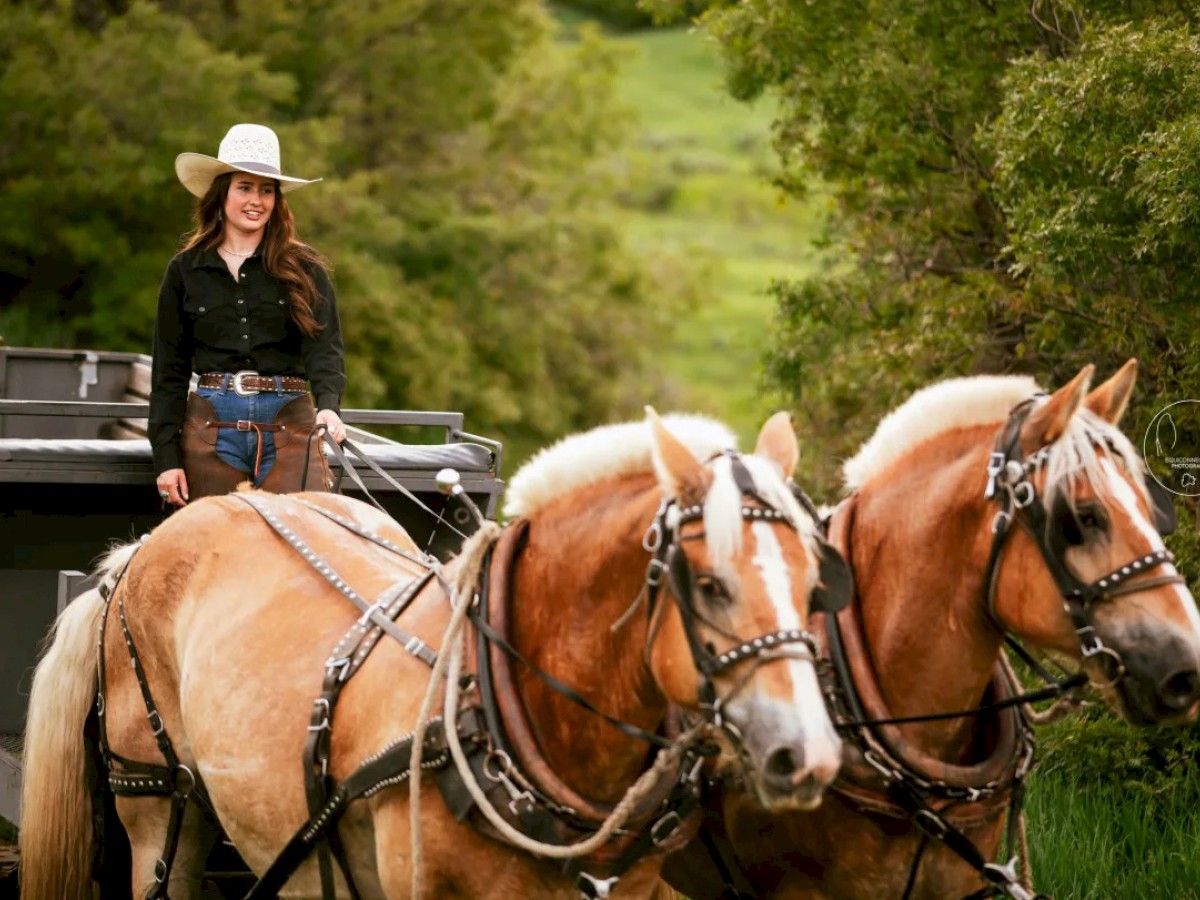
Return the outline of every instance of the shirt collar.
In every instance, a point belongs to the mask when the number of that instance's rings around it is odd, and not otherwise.
[[[213,268],[224,270],[228,267],[215,246],[208,248],[195,247],[188,251],[191,256],[191,264],[193,268]],[[256,249],[253,255],[246,258],[245,263],[254,260],[259,260],[261,256],[260,250]]]

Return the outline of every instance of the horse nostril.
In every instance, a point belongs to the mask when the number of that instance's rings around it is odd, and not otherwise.
[[[1193,669],[1186,669],[1174,673],[1162,681],[1160,692],[1163,703],[1169,708],[1175,710],[1184,710],[1192,706],[1200,697],[1200,673]]]
[[[803,753],[802,749],[786,746],[780,746],[770,752],[766,758],[765,771],[768,776],[781,779],[789,779],[803,767]]]

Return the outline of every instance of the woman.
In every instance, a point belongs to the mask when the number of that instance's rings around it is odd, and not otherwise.
[[[159,492],[164,501],[179,507],[196,497],[227,492],[244,480],[276,492],[328,489],[328,469],[319,445],[320,425],[339,443],[346,434],[338,413],[345,383],[342,341],[334,291],[320,255],[295,237],[294,220],[282,193],[315,182],[281,174],[278,136],[264,125],[238,124],[227,132],[216,157],[184,152],[176,159],[176,175],[196,198],[195,227],[168,266],[159,295],[154,346],[149,428]],[[201,374],[195,394],[187,393],[193,370]],[[306,383],[311,382],[315,408]]]

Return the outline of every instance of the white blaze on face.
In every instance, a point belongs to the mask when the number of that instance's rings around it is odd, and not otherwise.
[[[793,602],[791,572],[771,524],[766,522],[754,522],[751,529],[755,542],[755,554],[752,559],[759,572],[774,609],[779,628],[802,630],[804,626]],[[804,732],[810,744],[819,741],[830,746],[821,749],[837,754],[832,745],[833,736],[813,663],[808,659],[788,659],[786,663],[793,689],[793,703],[799,713]]]
[[[1165,549],[1162,537],[1152,523],[1141,513],[1136,493],[1109,458],[1105,457],[1100,463],[1108,477],[1108,489],[1114,501],[1128,516],[1149,543],[1152,552]],[[1184,584],[1176,584],[1168,586],[1175,594],[1186,614],[1196,638],[1200,640],[1200,613],[1190,592]],[[1163,563],[1161,567],[1165,575],[1174,575],[1178,572],[1171,563]]]

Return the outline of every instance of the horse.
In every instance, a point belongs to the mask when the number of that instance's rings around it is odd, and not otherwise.
[[[545,449],[513,477],[506,503],[513,520],[502,530],[489,523],[444,571],[425,559],[397,523],[363,503],[332,494],[273,495],[250,490],[189,504],[143,538],[112,550],[98,570],[99,585],[67,606],[33,681],[26,739],[21,897],[30,899],[91,897],[92,787],[107,776],[131,850],[134,897],[199,897],[206,854],[219,826],[257,876],[280,871],[278,886],[255,896],[318,897],[334,886],[339,897],[381,898],[409,897],[415,886],[436,897],[646,896],[656,888],[659,854],[687,837],[689,790],[706,755],[717,751],[769,809],[815,807],[840,764],[842,747],[822,704],[806,623],[809,599],[822,591],[821,576],[838,562],[788,487],[798,450],[789,418],[779,413],[763,426],[753,455],[738,455],[726,427],[696,416],[661,419],[647,408],[647,421],[606,426]],[[572,861],[515,851],[494,836],[501,826],[542,828],[531,836],[548,854],[617,813],[631,785],[646,783],[648,801],[614,838],[619,850]],[[399,749],[407,752],[320,836],[334,852],[323,861],[308,853],[338,793]],[[455,692],[476,700],[457,709],[448,698],[444,716],[476,722],[465,738],[447,723],[437,747],[415,738],[425,700]],[[469,614],[476,632],[464,644],[469,673],[438,684],[430,671],[452,647],[433,650],[457,616]],[[413,741],[429,756],[446,801],[425,790],[412,809],[404,776],[420,762]],[[687,756],[664,734],[672,706],[707,725]],[[463,795],[462,786],[478,788],[500,823],[474,828],[482,804]],[[680,759],[666,781],[650,777],[670,751]],[[99,742],[108,772],[91,764]],[[467,764],[445,764],[455,745]],[[299,845],[290,868],[275,869]]]
[[[1001,664],[1007,636],[1018,653],[1026,641],[1053,658],[1081,661],[1084,670],[1042,692],[1043,698],[1090,679],[1110,706],[1132,725],[1194,722],[1200,698],[1200,617],[1155,524],[1170,506],[1154,493],[1137,452],[1118,427],[1136,381],[1136,360],[1129,360],[1113,377],[1090,393],[1091,365],[1048,397],[1028,377],[988,376],[952,380],[925,388],[887,416],[844,470],[851,493],[832,513],[828,534],[850,564],[857,586],[856,600],[825,624],[824,650],[838,674],[826,690],[847,747],[843,770],[819,809],[777,813],[756,808],[745,792],[730,787],[712,794],[703,836],[665,864],[666,879],[696,900],[735,896],[853,900],[1002,896],[1032,897],[1031,875],[997,859],[1006,811],[1010,846],[1022,843],[1018,800],[1032,760],[1032,736],[1012,679]]]

